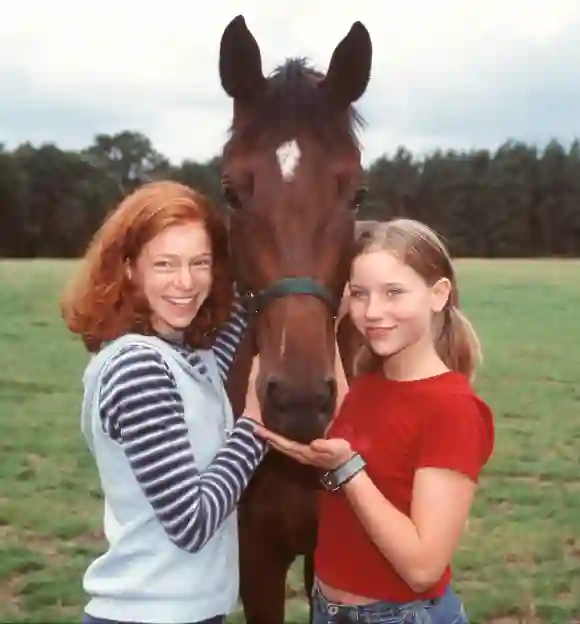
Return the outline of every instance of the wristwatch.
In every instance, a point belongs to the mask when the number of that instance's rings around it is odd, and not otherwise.
[[[328,491],[334,492],[338,490],[349,481],[365,467],[366,463],[359,453],[354,453],[347,461],[337,468],[327,472],[321,477],[320,482]]]

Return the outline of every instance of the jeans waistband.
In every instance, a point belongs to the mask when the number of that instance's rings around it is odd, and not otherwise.
[[[328,614],[334,616],[344,614],[346,621],[357,621],[370,623],[381,618],[391,617],[395,617],[412,613],[419,616],[435,606],[440,602],[441,598],[426,599],[413,601],[405,603],[384,601],[379,601],[367,604],[362,604],[358,605],[354,604],[334,603],[325,597],[320,588],[319,582],[315,578],[313,588],[313,597]]]

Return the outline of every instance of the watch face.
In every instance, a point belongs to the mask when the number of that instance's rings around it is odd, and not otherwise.
[[[322,477],[321,481],[324,487],[329,490],[333,490],[337,488],[336,482],[331,473],[327,473]]]

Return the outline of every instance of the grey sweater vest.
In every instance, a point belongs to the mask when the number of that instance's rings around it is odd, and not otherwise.
[[[178,548],[167,537],[133,474],[121,446],[104,432],[99,412],[100,385],[103,374],[114,355],[131,345],[145,345],[155,348],[163,357],[174,376],[183,401],[186,422],[193,451],[199,470],[203,471],[226,441],[227,430],[233,426],[232,411],[219,375],[213,351],[198,351],[208,370],[210,380],[202,376],[178,353],[158,337],[128,334],[108,344],[90,360],[83,377],[84,389],[81,424],[88,446],[96,461],[105,500],[104,529],[109,545],[108,551],[90,565],[84,577],[83,588],[92,597],[85,610],[92,616],[115,620],[173,624],[192,622],[234,611],[238,596],[238,554],[237,511],[233,511],[214,535],[198,553],[188,553]]]

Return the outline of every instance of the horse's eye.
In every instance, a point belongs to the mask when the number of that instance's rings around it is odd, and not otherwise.
[[[367,194],[368,190],[366,187],[360,187],[356,192],[352,200],[352,207],[354,211],[359,209]]]
[[[237,194],[230,185],[224,184],[222,186],[222,193],[225,201],[227,205],[231,208],[235,210],[239,209],[241,207],[241,203],[239,198]]]

